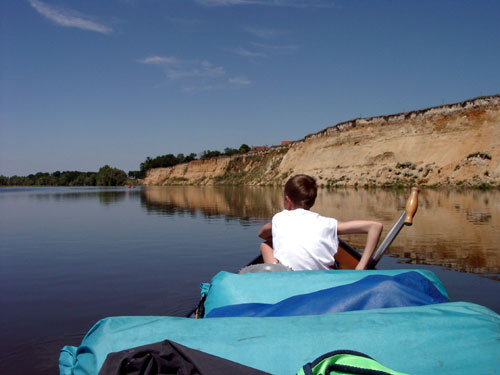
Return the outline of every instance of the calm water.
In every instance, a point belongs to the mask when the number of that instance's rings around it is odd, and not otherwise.
[[[237,271],[257,254],[259,241],[256,235],[259,227],[281,208],[281,190],[273,188],[211,187],[171,187],[140,189],[34,188],[0,189],[0,282],[1,322],[0,374],[58,374],[57,363],[60,348],[64,345],[78,345],[86,332],[99,318],[116,315],[185,315],[198,301],[200,282],[207,281],[220,270]],[[500,313],[500,192],[423,191],[420,195],[420,205],[413,227],[405,227],[387,255],[379,264],[379,268],[398,268],[421,267],[433,270],[443,281],[453,299],[480,303]],[[341,219],[369,218],[383,222],[385,235],[404,208],[408,192],[349,190],[321,190],[314,211]],[[359,248],[364,241],[361,237],[344,238]]]

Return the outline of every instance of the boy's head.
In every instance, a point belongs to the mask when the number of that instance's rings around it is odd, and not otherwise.
[[[298,174],[289,179],[285,185],[284,192],[286,198],[286,196],[290,199],[294,206],[294,208],[302,208],[308,210],[314,205],[317,194],[317,187],[316,182],[314,178],[310,176],[302,174]]]

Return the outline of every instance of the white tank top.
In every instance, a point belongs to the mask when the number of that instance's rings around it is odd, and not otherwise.
[[[324,217],[314,212],[299,208],[292,210],[284,210],[274,216],[272,220],[272,229],[274,256],[281,263],[292,268],[294,270],[308,270],[327,269],[332,267],[334,263],[334,257],[337,252],[338,247],[337,226],[337,220],[332,218]]]

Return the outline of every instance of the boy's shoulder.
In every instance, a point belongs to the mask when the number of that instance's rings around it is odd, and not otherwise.
[[[281,216],[287,216],[300,215],[304,213],[305,212],[311,212],[302,208],[295,208],[297,209],[293,209],[287,210],[289,209],[284,209],[281,211],[275,214],[274,216],[280,215]]]
[[[299,208],[291,210],[286,210],[286,209],[277,213],[273,216],[273,220],[275,218],[297,218],[301,217],[314,218],[324,217],[319,214],[313,211],[307,210],[302,208]]]

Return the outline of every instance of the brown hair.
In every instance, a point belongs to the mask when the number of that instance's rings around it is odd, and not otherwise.
[[[303,174],[298,174],[289,179],[285,185],[284,191],[285,195],[289,197],[295,206],[298,208],[310,209],[314,205],[317,194],[317,188],[316,181],[313,177]]]

